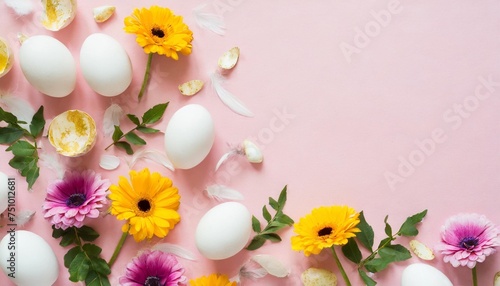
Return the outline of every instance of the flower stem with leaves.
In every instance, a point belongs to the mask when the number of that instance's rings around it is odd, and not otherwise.
[[[134,152],[131,145],[139,146],[146,145],[146,141],[139,136],[136,132],[137,131],[144,134],[150,134],[159,132],[159,130],[152,128],[146,126],[158,122],[162,118],[165,111],[169,102],[160,104],[154,106],[145,112],[140,119],[135,115],[131,114],[127,114],[127,118],[134,124],[137,125],[133,129],[125,133],[121,129],[119,126],[114,126],[115,130],[112,136],[113,143],[112,143],[105,148],[105,150],[109,149],[113,145],[117,147],[125,150],[128,155],[132,155]]]
[[[38,147],[36,141],[38,137],[42,134],[46,123],[43,114],[44,108],[42,105],[33,116],[28,128],[27,129],[20,126],[28,123],[21,121],[13,114],[4,110],[0,106],[0,122],[8,123],[6,127],[0,127],[0,144],[8,144],[9,146],[5,151],[11,151],[14,156],[9,162],[10,166],[18,170],[21,176],[25,177],[28,184],[28,188],[31,189],[39,176],[39,169],[38,162],[39,158],[38,153]]]
[[[268,240],[273,242],[277,242],[281,241],[281,237],[275,232],[288,226],[293,225],[294,221],[287,215],[283,213],[287,198],[287,185],[282,190],[279,196],[278,201],[269,196],[269,204],[276,212],[273,218],[267,208],[265,204],[262,209],[262,213],[264,218],[267,222],[267,226],[263,229],[261,229],[261,225],[259,220],[254,216],[252,216],[252,228],[257,234],[255,235],[246,249],[249,250],[255,250],[259,248]]]
[[[141,100],[146,90],[148,85],[151,72],[151,66],[153,55],[153,53],[149,53],[148,56],[147,64],[145,73],[142,84],[141,89],[138,96],[138,101],[142,101]]]

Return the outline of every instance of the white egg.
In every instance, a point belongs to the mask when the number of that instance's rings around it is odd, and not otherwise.
[[[109,97],[116,96],[124,92],[128,87],[132,80],[132,67],[130,59],[126,51],[119,42],[110,36],[102,33],[94,33],[87,37],[82,46],[80,52],[80,66],[83,75],[86,81],[93,90],[101,95]]]
[[[209,210],[201,219],[198,224],[195,235],[196,244],[200,253],[207,258],[215,260],[225,259],[233,256],[243,249],[248,242],[251,232],[251,215],[247,208],[240,203],[234,202],[227,202],[218,205]]]
[[[59,273],[59,265],[55,254],[47,242],[43,238],[36,234],[29,231],[21,230],[13,232],[7,227],[6,234],[2,239],[0,243],[0,266],[3,271],[15,285],[22,286],[50,286],[57,280]]]
[[[8,203],[9,182],[7,175],[2,172],[0,172],[0,213],[2,213],[7,209]]]
[[[194,167],[203,161],[210,151],[214,142],[215,136],[213,120],[209,112],[203,106],[195,104],[191,104],[183,107],[174,113],[167,126],[165,133],[165,144],[166,154],[176,169],[189,169]]]
[[[402,274],[402,279],[401,286],[420,286],[424,285],[441,286],[453,286],[450,280],[439,270],[429,265],[421,263],[416,263],[410,265],[406,267]]]
[[[19,60],[22,71],[29,83],[40,92],[53,97],[64,97],[70,94],[74,90],[76,83],[76,66],[73,56],[65,45],[53,37],[43,35],[28,37],[22,44],[19,51]]]

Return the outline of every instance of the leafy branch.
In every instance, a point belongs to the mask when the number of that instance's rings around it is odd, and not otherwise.
[[[77,244],[67,252],[64,257],[64,265],[68,270],[70,275],[69,280],[73,282],[84,281],[87,286],[111,286],[107,276],[112,272],[107,262],[99,256],[103,250],[98,246],[91,243],[83,243],[82,241],[92,242],[100,236],[95,230],[87,226],[80,227],[82,228],[71,227],[65,230],[58,229],[53,226],[52,238],[61,238],[60,245],[64,247],[74,244]]]
[[[373,251],[374,241],[374,233],[373,229],[366,221],[363,212],[360,213],[360,222],[357,227],[362,231],[356,235],[356,239],[353,238],[349,239],[347,244],[342,247],[343,254],[351,261],[358,265],[358,273],[367,286],[373,286],[378,283],[370,277],[367,272],[375,273],[383,270],[388,267],[390,263],[402,261],[411,258],[411,252],[400,244],[392,244],[400,236],[410,237],[418,235],[417,224],[421,222],[427,213],[427,209],[421,212],[407,218],[396,233],[393,233],[393,228],[388,222],[388,215],[384,220],[385,226],[384,230],[386,237],[381,240],[377,248]],[[356,241],[357,241],[368,250],[371,252],[370,255],[363,259],[361,252]]]
[[[43,114],[44,108],[42,105],[33,116],[31,121],[27,129],[20,126],[28,123],[19,120],[15,115],[0,108],[0,122],[8,123],[6,127],[0,127],[0,144],[6,144],[10,146],[5,151],[11,151],[14,156],[9,162],[9,165],[20,172],[21,176],[25,177],[28,184],[28,188],[31,189],[39,176],[38,155],[38,148],[36,140],[43,132],[46,122]]]
[[[282,190],[279,196],[278,201],[269,196],[269,204],[276,212],[274,216],[272,217],[265,204],[262,209],[262,213],[264,218],[267,222],[267,226],[262,230],[260,222],[255,216],[252,216],[252,225],[253,231],[257,233],[253,238],[249,244],[246,249],[249,250],[255,250],[259,248],[268,240],[274,242],[278,242],[282,240],[280,236],[275,232],[288,226],[292,226],[294,222],[289,216],[283,213],[287,198],[287,185]]]
[[[135,115],[131,114],[127,114],[127,118],[134,124],[137,125],[133,129],[125,133],[121,129],[119,126],[115,125],[114,128],[114,132],[112,136],[113,142],[104,149],[107,150],[113,145],[117,147],[125,150],[128,155],[132,155],[134,152],[131,145],[139,146],[146,145],[146,141],[138,135],[137,135],[136,131],[137,131],[143,134],[150,134],[159,132],[159,130],[152,128],[146,126],[158,122],[162,118],[165,111],[168,105],[168,101],[167,103],[159,104],[154,106],[145,112],[140,119]]]

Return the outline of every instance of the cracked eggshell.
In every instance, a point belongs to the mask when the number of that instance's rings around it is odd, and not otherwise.
[[[7,74],[11,69],[13,65],[14,57],[14,56],[7,41],[4,38],[0,37],[0,78]]]
[[[332,272],[328,270],[324,269],[310,268],[306,270],[301,274],[301,280],[304,286],[336,286],[338,282],[336,275]]]
[[[254,163],[262,163],[263,159],[263,155],[261,150],[260,149],[256,144],[251,141],[247,139],[248,140],[244,140],[243,145],[245,154],[249,162]]]
[[[219,59],[218,61],[218,65],[221,69],[225,70],[229,70],[233,68],[237,63],[239,58],[240,53],[240,49],[237,47],[233,47],[228,51],[223,54]]]
[[[66,46],[55,38],[44,35],[39,35],[30,37],[23,41],[19,51],[19,61],[23,74],[31,85],[40,92],[53,97],[64,97],[70,94],[74,90],[76,83],[76,66],[74,58]]]
[[[47,29],[51,31],[58,31],[64,28],[70,24],[74,19],[76,15],[77,9],[77,0],[42,0],[43,12],[42,10],[41,24]]]
[[[204,82],[200,80],[192,80],[187,82],[186,82],[178,86],[178,88],[181,94],[186,96],[190,96],[194,95],[200,91],[203,87],[204,86]]]
[[[496,273],[494,277],[494,286],[500,286],[500,271]]]
[[[171,161],[175,169],[190,169],[196,166],[203,161],[210,151],[213,145],[215,138],[215,133],[213,120],[211,114],[203,106],[196,104],[189,104],[176,111],[171,118],[166,128],[165,135],[165,148],[168,159]]]
[[[424,244],[420,242],[417,240],[412,240],[409,242],[410,248],[415,255],[420,258],[424,260],[433,260],[435,257],[433,251],[428,247]]]
[[[114,6],[101,6],[93,9],[93,15],[94,19],[97,23],[101,23],[107,21],[114,13],[116,9],[116,7]]]
[[[417,263],[409,265],[405,268],[402,274],[401,286],[420,286],[424,285],[443,286],[453,286],[453,285],[446,275],[445,275],[439,270],[429,265],[421,263]]]
[[[0,266],[3,272],[7,275],[15,271],[15,278],[8,277],[16,286],[49,286],[54,284],[58,277],[59,273],[59,268],[58,261],[55,254],[49,244],[40,236],[32,232],[24,230],[18,230],[13,233],[7,232],[0,242]],[[12,265],[10,259],[15,259],[14,265],[14,269],[10,268]],[[15,245],[15,253],[13,250],[11,245]],[[11,244],[14,238],[15,244]],[[12,256],[13,253],[16,255]]]
[[[79,110],[68,110],[55,117],[51,122],[48,129],[48,133],[49,141],[59,154],[70,157],[76,157],[84,155],[91,150],[95,143],[96,135],[96,129],[95,122],[89,114]]]
[[[80,67],[85,80],[94,91],[104,96],[109,97],[116,96],[124,92],[128,87],[132,80],[132,67],[130,59],[127,53],[120,43],[110,36],[102,33],[94,33],[87,37],[82,46],[80,52]]]

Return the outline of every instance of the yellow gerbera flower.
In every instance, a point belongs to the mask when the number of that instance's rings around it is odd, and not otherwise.
[[[158,172],[150,173],[149,169],[146,168],[139,172],[133,170],[129,172],[130,176],[130,183],[125,177],[120,176],[118,184],[110,186],[110,193],[109,197],[112,202],[110,210],[111,214],[116,216],[118,220],[127,220],[127,224],[123,226],[122,231],[127,232],[134,237],[135,241],[139,242],[154,235],[160,238],[165,237],[168,233],[180,220],[180,216],[177,211],[180,203],[180,196],[177,188],[173,186],[172,182],[169,178],[161,176]]]
[[[189,285],[192,286],[236,286],[238,282],[231,282],[227,276],[226,275],[216,274],[212,274],[208,276],[203,276],[196,279],[192,279],[189,281]]]
[[[170,9],[157,6],[153,6],[148,9],[144,8],[140,9],[135,8],[132,15],[125,18],[124,22],[125,26],[124,30],[129,33],[137,34],[136,40],[139,45],[144,48],[144,51],[149,54],[156,53],[170,57],[176,60],[178,59],[177,51],[184,55],[190,54],[192,47],[191,43],[193,39],[193,33],[183,21],[183,17],[174,15]]]
[[[329,248],[335,245],[345,245],[350,237],[356,237],[355,233],[361,231],[356,227],[359,222],[359,214],[353,208],[346,206],[331,206],[329,207],[322,207],[313,209],[311,213],[302,218],[298,222],[294,224],[294,232],[298,235],[291,238],[292,249],[298,251],[303,251],[306,256],[313,254],[319,254],[323,248]]]

